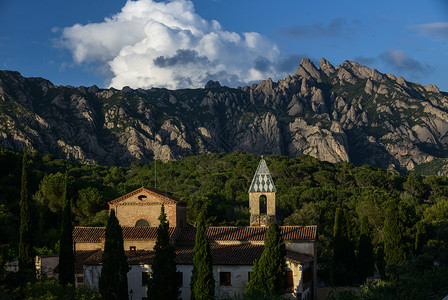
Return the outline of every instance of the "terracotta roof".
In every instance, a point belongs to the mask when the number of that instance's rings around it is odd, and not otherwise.
[[[302,265],[304,265],[313,261],[313,258],[307,255],[287,250],[286,259],[298,263],[299,263]]]
[[[102,241],[100,240],[105,238],[105,227],[75,227],[73,230],[73,241],[76,242],[100,242]]]
[[[249,244],[235,245],[223,245],[214,244],[210,245],[212,256],[213,265],[252,265],[255,260],[260,258],[264,248],[264,245],[253,245]],[[124,251],[128,259],[128,264],[134,265],[141,264],[152,264],[155,252],[148,250],[139,250],[131,251]],[[194,250],[192,245],[188,247],[176,247],[176,263],[180,265],[191,265],[193,262],[193,256]],[[93,252],[87,258],[82,261],[82,264],[91,265],[96,265],[101,264],[102,252],[98,250],[99,251],[77,251],[77,255],[76,258],[81,257],[78,252]],[[287,251],[286,259],[292,261],[299,263],[303,265],[313,261],[311,257],[298,253]]]
[[[105,239],[105,227],[75,227],[73,231],[73,242],[96,242],[98,243]],[[123,237],[124,240],[157,240],[157,227],[122,227]],[[177,227],[170,227],[169,229],[170,237],[172,237]]]
[[[93,256],[98,253],[101,253],[101,250],[77,250],[75,253],[75,273],[82,273],[83,271],[83,266],[85,263],[85,262],[89,260],[89,258]]]
[[[267,166],[266,162],[262,156],[254,176],[248,192],[276,192],[276,189],[269,170]]]
[[[182,206],[186,206],[186,202],[177,199],[167,194],[152,188],[142,186],[142,187],[118,198],[108,202],[108,204],[116,204],[128,198],[144,191],[150,194],[152,194],[163,199],[164,200],[168,203],[177,204]]]
[[[207,236],[209,240],[222,241],[264,241],[267,229],[267,227],[209,227],[207,230]],[[281,226],[281,232],[285,241],[298,241],[307,240],[311,241],[316,240],[317,234],[317,226]],[[177,241],[195,241],[196,229],[194,226],[190,228],[183,228]]]

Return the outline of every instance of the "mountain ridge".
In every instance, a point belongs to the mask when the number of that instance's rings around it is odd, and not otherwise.
[[[407,81],[402,77],[386,74],[351,61],[335,66],[322,57],[318,68],[306,57],[301,62],[294,74],[276,82],[269,78],[249,86],[234,88],[223,87],[211,80],[204,89],[167,90],[162,88],[142,89],[101,89],[96,86],[86,87],[56,86],[43,78],[24,78],[16,71],[0,71],[0,144],[19,152],[26,146],[43,154],[48,153],[86,163],[125,165],[135,161],[144,163],[156,159],[165,161],[202,153],[242,151],[258,154],[277,154],[291,156],[303,153],[331,162],[348,161],[358,165],[369,164],[386,169],[411,170],[418,168],[434,169],[434,172],[445,173],[448,154],[448,94],[439,90],[434,84],[425,86]]]

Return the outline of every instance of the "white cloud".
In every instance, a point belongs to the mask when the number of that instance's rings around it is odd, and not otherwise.
[[[270,77],[275,79],[286,75],[283,69],[278,67],[283,62],[279,61],[280,52],[277,46],[266,37],[254,32],[240,34],[223,30],[217,21],[204,19],[195,13],[193,2],[185,0],[177,0],[166,2],[155,2],[151,0],[142,0],[128,1],[120,12],[100,23],[93,23],[84,25],[78,24],[62,29],[62,44],[72,52],[75,63],[102,63],[109,66],[113,76],[110,80],[110,86],[117,88],[128,86],[134,88],[165,87],[169,88],[202,87],[209,80],[218,80],[224,85],[233,86]],[[260,61],[264,61],[262,69],[257,67]]]
[[[448,41],[448,22],[439,22],[435,23],[432,23],[416,25],[412,26],[411,28],[417,31],[421,35],[433,38],[437,40],[446,41]]]

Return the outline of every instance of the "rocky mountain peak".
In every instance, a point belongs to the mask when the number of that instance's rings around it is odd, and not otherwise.
[[[133,161],[147,162],[153,159],[168,160],[209,152],[228,152],[239,150],[251,153],[289,155],[307,154],[330,162],[349,161],[355,164],[370,164],[378,167],[410,170],[427,166],[448,174],[448,98],[434,85],[425,86],[407,81],[403,77],[385,74],[352,61],[334,66],[323,57],[320,61],[320,70],[307,58],[301,60],[295,74],[277,82],[269,78],[253,85],[234,89],[221,86],[218,82],[209,81],[204,89],[170,90],[153,88],[148,90],[125,88],[121,90],[80,87],[56,86],[41,78],[24,78],[17,72],[0,71],[0,145],[22,152],[24,145],[39,152],[89,163],[125,165]]]
[[[333,65],[324,58],[322,57],[320,60],[320,67],[321,71],[325,73],[328,76],[336,71]]]
[[[319,83],[321,80],[321,75],[319,69],[317,69],[315,65],[307,58],[303,58],[299,66],[294,74],[295,75],[299,77],[307,78],[308,79],[312,78],[318,81]]]

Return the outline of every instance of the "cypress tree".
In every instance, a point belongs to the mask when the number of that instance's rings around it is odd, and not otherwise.
[[[124,246],[123,242],[122,229],[117,218],[116,218],[114,210],[111,210],[110,215],[107,222],[105,236],[105,244],[102,259],[102,266],[101,275],[99,281],[99,290],[103,298],[107,300],[116,300],[128,299],[128,295],[127,272],[129,271],[129,267],[127,263],[127,258],[124,251]]]
[[[365,281],[366,277],[373,275],[374,265],[373,247],[372,244],[367,216],[363,216],[361,220],[360,234],[358,246],[358,264],[359,274],[362,281]]]
[[[193,264],[192,276],[190,285],[191,293],[191,300],[208,299],[212,299],[214,295],[215,285],[210,247],[207,237],[204,217],[204,213],[202,211],[199,215],[194,249]]]
[[[160,224],[157,230],[157,240],[154,247],[155,255],[151,268],[152,270],[147,292],[147,298],[156,300],[160,299],[173,300],[179,299],[180,293],[177,275],[175,257],[176,259],[175,249],[173,244],[170,240],[169,233],[169,225],[163,204],[161,208],[161,213],[159,217]]]
[[[61,233],[60,242],[59,269],[59,282],[61,285],[74,284],[74,267],[75,261],[73,247],[73,239],[72,235],[73,227],[72,228],[71,201],[67,196],[68,176],[66,171],[64,179],[64,187],[62,203],[63,204]]]
[[[349,238],[347,222],[344,210],[340,207],[336,209],[334,225],[333,242],[334,246],[333,250],[332,273],[334,284],[339,285],[343,285],[350,284],[356,277],[356,262],[353,245]]]
[[[402,221],[400,218],[400,212],[397,203],[392,198],[387,204],[386,214],[383,231],[384,250],[385,258],[385,265],[394,264],[398,264],[404,262],[406,259],[406,255],[404,245],[404,235],[405,229]]]
[[[277,294],[283,294],[285,290],[284,282],[285,276],[286,260],[285,262],[286,250],[279,226],[275,223],[271,223],[266,233],[263,253],[258,261],[255,261],[252,274],[250,280],[247,285],[246,294],[250,296],[266,297]]]
[[[32,253],[32,244],[31,221],[30,209],[31,203],[29,195],[28,176],[29,167],[30,161],[29,163],[28,153],[26,149],[24,149],[22,164],[21,192],[20,207],[20,229],[19,252],[18,261],[19,259],[19,267],[20,271],[34,271],[34,261]]]

